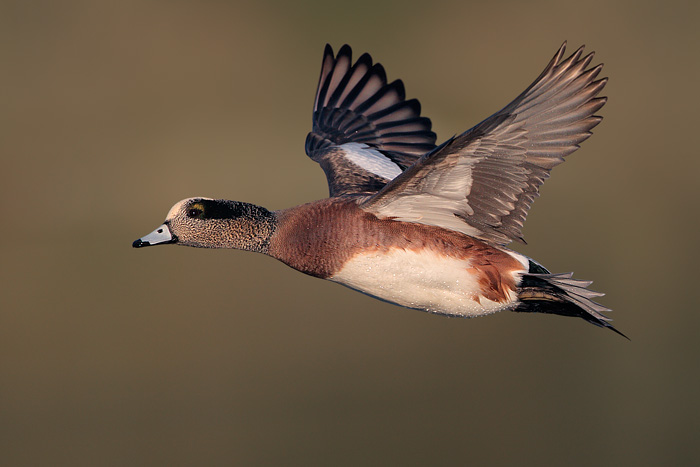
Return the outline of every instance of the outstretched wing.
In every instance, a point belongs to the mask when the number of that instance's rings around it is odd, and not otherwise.
[[[331,196],[356,193],[374,193],[412,164],[421,156],[434,148],[436,136],[431,130],[431,120],[420,116],[420,104],[416,99],[406,100],[403,83],[399,80],[388,83],[384,69],[380,64],[373,64],[370,55],[364,54],[352,65],[352,49],[347,45],[342,46],[335,58],[331,46],[326,45],[313,113],[313,128],[306,138],[306,153],[321,165],[327,176]]]
[[[606,98],[596,97],[607,82],[607,78],[596,80],[603,64],[588,68],[594,53],[581,58],[583,47],[564,60],[565,42],[540,76],[521,94],[503,109],[464,133],[449,140],[422,158],[363,204],[363,208],[380,216],[405,221],[435,225],[462,232],[502,246],[513,240],[522,240],[521,230],[529,208],[538,193],[538,188],[549,175],[551,169],[562,162],[566,156],[576,150],[602,118],[592,115],[604,105]]]

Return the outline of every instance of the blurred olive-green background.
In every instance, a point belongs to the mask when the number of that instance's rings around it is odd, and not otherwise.
[[[697,2],[458,2],[359,1],[354,2],[88,1],[0,3],[2,204],[0,347],[0,449],[3,465],[695,465],[700,461],[700,401],[697,279],[698,153],[699,9]],[[574,270],[578,278],[593,279],[617,325],[632,341],[572,318],[504,313],[473,320],[449,319],[388,305],[339,286],[302,275],[267,257],[246,252],[165,247],[133,250],[130,242],[156,228],[175,201],[196,195],[242,200],[278,209],[328,196],[324,175],[303,151],[324,44],[352,44],[356,56],[366,51],[385,66],[390,79],[402,78],[409,97],[418,97],[441,140],[466,129],[505,105],[537,76],[565,38],[571,51],[584,42],[610,78],[603,124],[548,180],[525,225],[526,246],[513,245],[557,273]]]

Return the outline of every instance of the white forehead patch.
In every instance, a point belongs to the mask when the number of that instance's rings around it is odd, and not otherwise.
[[[194,199],[210,200],[213,198],[199,197],[195,197],[191,198],[188,198],[180,201],[173,206],[169,211],[166,217],[166,220],[170,220],[172,218],[181,210],[183,206],[189,202]]]
[[[363,143],[347,143],[339,146],[344,152],[344,156],[350,161],[363,169],[386,179],[391,180],[402,173],[402,169],[390,159],[377,150]]]

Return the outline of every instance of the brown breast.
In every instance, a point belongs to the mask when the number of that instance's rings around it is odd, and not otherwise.
[[[341,269],[344,263],[360,252],[385,251],[394,248],[417,250],[426,248],[454,258],[469,259],[473,271],[477,276],[486,298],[497,301],[505,298],[507,289],[515,290],[516,285],[512,271],[523,270],[523,265],[510,255],[484,242],[461,233],[434,226],[381,219],[360,209],[354,199],[329,198],[277,212],[278,226],[270,241],[269,254],[296,269],[310,275],[326,279]]]

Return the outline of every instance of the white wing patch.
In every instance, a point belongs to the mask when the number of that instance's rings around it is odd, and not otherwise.
[[[338,146],[344,153],[345,158],[361,168],[386,179],[391,180],[402,173],[402,169],[390,159],[377,150],[372,148],[366,144],[362,143],[346,143]]]
[[[414,165],[403,172],[402,176],[391,182],[377,195],[367,201],[362,208],[382,218],[391,218],[398,221],[411,222],[437,226],[469,235],[478,237],[482,231],[458,217],[456,213],[474,214],[467,198],[471,192],[473,166],[481,159],[476,157],[460,157],[459,153],[455,153],[440,163],[422,167]]]

